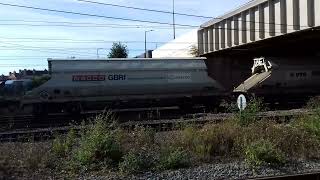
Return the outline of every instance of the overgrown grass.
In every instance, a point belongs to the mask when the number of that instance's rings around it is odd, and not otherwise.
[[[257,114],[262,111],[265,111],[266,109],[266,108],[263,104],[263,100],[259,98],[253,97],[252,97],[248,103],[247,107],[242,111],[236,114],[235,119],[241,126],[247,126],[258,121],[258,119]]]
[[[32,143],[20,144],[18,148],[0,146],[0,170],[5,174],[9,174],[21,168],[26,172],[54,172],[74,175],[105,170],[119,172],[123,175],[142,173],[148,171],[161,171],[169,169],[178,169],[205,163],[213,163],[218,159],[241,159],[248,163],[249,167],[270,166],[281,166],[287,162],[304,159],[305,160],[320,159],[320,123],[318,114],[307,115],[297,118],[286,124],[279,124],[273,121],[260,120],[252,118],[260,109],[261,104],[258,102],[248,107],[247,112],[240,117],[215,124],[208,124],[201,127],[192,126],[182,127],[180,131],[166,132],[154,132],[151,128],[138,127],[130,131],[125,131],[120,128],[110,114],[103,114],[96,117],[91,124],[84,126],[80,132],[71,131],[65,136],[59,136],[51,144],[47,144],[46,148],[40,148],[42,144]]]
[[[153,153],[145,149],[143,149],[139,151],[131,151],[124,156],[122,160],[119,164],[119,171],[125,175],[130,174],[134,174],[143,172],[147,171],[152,170],[155,168],[157,159],[156,158]]]
[[[83,169],[87,170],[99,168],[99,166],[114,166],[118,164],[121,159],[123,155],[122,151],[120,147],[119,138],[119,131],[117,130],[115,125],[110,114],[102,114],[94,119],[92,124],[88,126],[81,132],[78,144],[73,150],[72,157],[73,165],[77,168]]]
[[[132,132],[123,133],[121,140],[122,148],[125,154],[125,155],[119,165],[119,169],[121,173],[126,174],[138,173],[154,169],[158,160],[157,154],[158,148],[155,142],[155,133],[153,130],[137,126]]]
[[[164,149],[162,153],[161,151],[160,160],[158,166],[158,167],[161,170],[174,169],[184,168],[190,166],[191,160],[189,159],[191,159],[187,151],[188,150],[184,150],[181,148],[171,148],[167,149]]]
[[[279,150],[277,149],[275,145],[270,142],[270,141],[261,139],[263,140],[256,141],[248,145],[245,150],[245,157],[246,161],[249,165],[253,167],[257,167],[262,165],[266,165],[277,166],[284,164],[285,162],[284,154]]]
[[[76,142],[76,133],[74,129],[71,129],[68,133],[66,137],[60,135],[55,138],[52,144],[52,152],[58,157],[65,157],[71,153],[72,151],[72,149]]]
[[[42,173],[50,174],[50,171],[45,171],[45,169],[53,167],[49,165],[51,165],[50,144],[44,143],[38,143],[31,142],[27,143],[4,143],[0,145],[0,177],[6,179],[6,177],[22,177],[26,174],[31,177],[33,177],[37,174]]]

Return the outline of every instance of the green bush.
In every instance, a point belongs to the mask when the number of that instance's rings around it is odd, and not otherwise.
[[[306,108],[309,109],[320,109],[320,97],[313,97],[315,98],[311,98],[307,103]]]
[[[71,151],[72,153],[72,149],[76,141],[76,134],[74,129],[71,129],[68,133],[66,137],[62,136],[59,136],[54,139],[52,146],[52,150],[54,154],[58,157],[63,157],[67,156]]]
[[[285,159],[283,153],[276,148],[270,141],[265,140],[262,140],[255,142],[248,145],[245,150],[245,159],[248,164],[253,167],[255,167],[263,165],[269,165],[274,166],[281,165],[285,163]]]
[[[155,133],[152,129],[151,129],[138,126],[134,128],[134,130],[128,133],[124,133],[123,137],[121,139],[121,144],[124,146],[122,147],[126,152],[137,151],[138,151],[142,149],[152,149],[154,145]]]
[[[154,156],[148,150],[144,150],[139,152],[134,152],[132,151],[127,154],[123,157],[123,161],[119,164],[119,171],[125,174],[134,174],[150,170],[151,169],[155,166],[156,162],[156,160]]]
[[[177,148],[174,148],[170,150],[165,150],[165,151],[161,153],[158,168],[162,170],[176,169],[183,168],[190,166],[191,163],[189,154],[184,150],[181,148],[175,149]]]
[[[310,115],[306,115],[301,117],[297,120],[296,119],[295,125],[300,128],[301,128],[306,131],[316,136],[320,139],[320,112],[319,110],[319,115],[316,111],[315,113]]]
[[[175,148],[177,149],[181,148],[188,149],[193,156],[196,156],[197,159],[202,160],[209,161],[211,157],[213,146],[211,137],[207,134],[200,131],[202,130],[194,127],[187,127],[182,131],[180,136],[179,139],[172,143],[170,146]]]
[[[75,149],[74,155],[73,159],[74,159],[76,165],[83,166],[87,168],[98,164],[114,165],[120,161],[122,157],[122,153],[118,139],[118,131],[111,128],[115,126],[110,123],[110,115],[104,116],[100,116],[96,117],[93,124],[81,134],[80,142],[79,143],[79,147]]]
[[[143,161],[139,155],[130,152],[130,153],[126,155],[123,157],[123,161],[119,164],[119,168],[120,172],[124,173],[125,174],[133,174],[141,172],[143,169]]]
[[[266,110],[266,109],[263,104],[263,100],[258,98],[253,97],[248,103],[248,104],[245,110],[238,113],[237,114],[235,117],[238,123],[242,126],[247,126],[254,123],[258,121],[258,119],[257,114],[262,111]]]
[[[124,174],[134,174],[149,170],[155,166],[157,153],[158,153],[157,146],[155,142],[155,132],[151,129],[137,126],[133,131],[127,133],[123,133],[123,135],[121,138],[122,150],[127,154],[123,157],[123,161],[119,165],[119,170]]]
[[[320,147],[319,140],[317,137],[311,134],[304,129],[299,127],[296,127],[290,124],[288,125],[279,125],[272,127],[270,127],[268,132],[270,141],[271,141],[284,153],[285,153],[288,158],[293,159],[308,159],[319,158]]]
[[[178,147],[182,147],[189,150],[192,155],[197,159],[201,161],[206,161],[206,162],[210,161],[213,157],[218,156],[223,156],[227,155],[230,156],[234,147],[235,140],[238,136],[239,128],[236,123],[230,121],[226,121],[218,124],[209,124],[200,129],[199,128],[189,127],[182,131],[180,139],[175,143]]]

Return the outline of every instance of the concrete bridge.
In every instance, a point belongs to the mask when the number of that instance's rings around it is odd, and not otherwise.
[[[294,57],[295,60],[310,56],[319,59],[320,51],[320,0],[254,0],[239,8],[224,15],[213,19],[201,25],[198,31],[198,46],[200,55],[208,58],[208,68],[213,77],[221,82],[225,82],[225,87],[232,88],[250,76],[250,68],[253,62],[253,58],[262,56],[283,57],[287,58]]]
[[[270,38],[277,38],[284,35],[315,28],[320,26],[320,0],[255,0],[235,10],[220,17],[213,19],[202,25],[198,33],[198,42],[200,54],[205,55],[210,53],[240,46],[252,43],[259,41],[263,41]]]

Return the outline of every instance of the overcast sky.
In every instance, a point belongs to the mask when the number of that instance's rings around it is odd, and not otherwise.
[[[144,31],[153,29],[155,31],[147,33],[148,49],[154,49],[173,39],[172,28],[168,25],[137,22],[111,19],[100,17],[94,17],[44,11],[0,5],[0,74],[6,74],[10,71],[22,69],[43,69],[47,67],[47,58],[66,58],[70,57],[83,58],[96,58],[96,54],[97,48],[105,48],[99,50],[100,57],[106,57],[109,49],[114,41],[126,42],[129,50],[129,56],[133,57],[144,52]],[[76,0],[1,0],[0,3],[35,7],[98,15],[102,16],[123,18],[166,23],[172,23],[172,15],[168,14],[144,11],[80,2]],[[179,13],[200,15],[204,16],[217,17],[241,5],[245,4],[249,0],[175,0],[175,11]],[[167,11],[172,11],[172,0],[160,0],[156,1],[138,0],[91,0],[91,1],[143,8]],[[181,24],[195,26],[199,26],[210,19],[194,17],[180,16],[176,15],[176,23]],[[176,37],[191,30],[193,27],[177,27]]]

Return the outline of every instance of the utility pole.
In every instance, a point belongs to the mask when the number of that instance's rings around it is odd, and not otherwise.
[[[148,30],[146,31],[145,32],[145,56],[144,56],[146,59],[147,55],[147,32],[155,31],[153,30]]]
[[[99,58],[99,50],[102,50],[104,48],[97,48],[97,53],[96,51],[97,57],[98,60]]]
[[[173,14],[172,12],[173,18],[173,37],[175,40],[175,0],[173,0]]]

